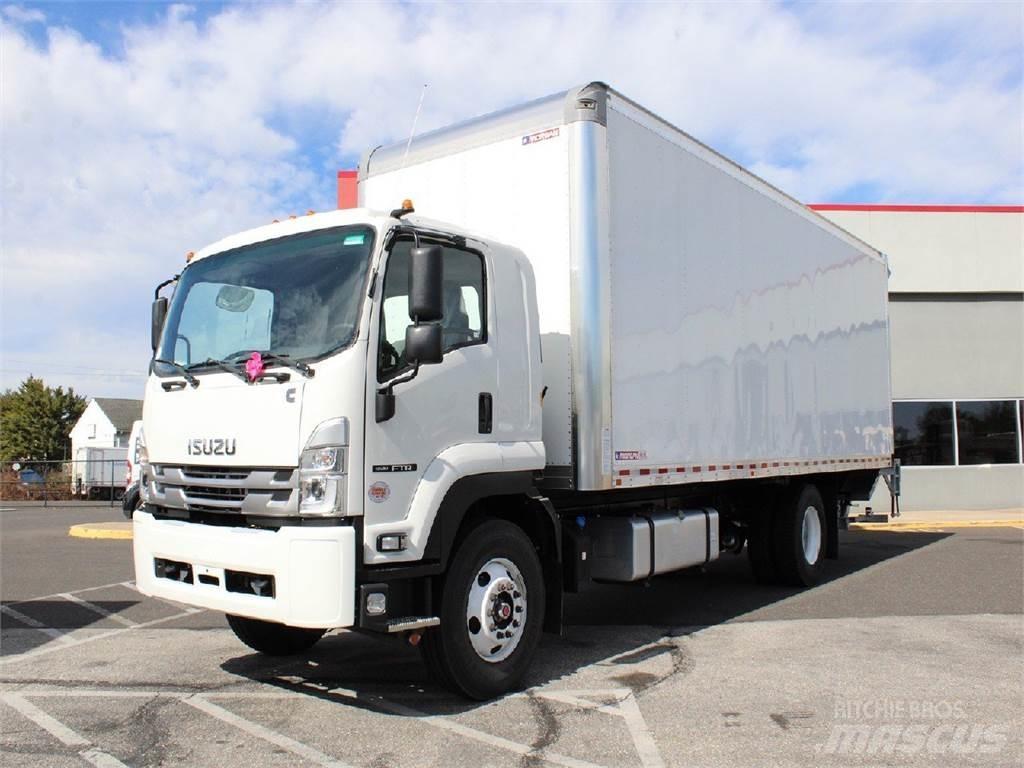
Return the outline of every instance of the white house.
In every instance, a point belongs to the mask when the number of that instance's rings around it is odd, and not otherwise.
[[[134,421],[142,419],[142,400],[109,398],[93,398],[88,404],[82,415],[70,432],[72,444],[72,456],[77,456],[80,448],[96,447],[101,448],[126,446]]]

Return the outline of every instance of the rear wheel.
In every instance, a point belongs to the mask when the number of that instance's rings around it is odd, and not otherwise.
[[[326,630],[293,627],[277,623],[228,614],[226,617],[229,625],[239,639],[252,649],[269,656],[284,656],[297,654],[308,650],[322,637]]]
[[[471,531],[455,553],[441,589],[440,625],[425,634],[421,646],[428,669],[439,683],[472,699],[489,699],[511,690],[519,683],[530,663],[540,637],[545,601],[541,564],[532,542],[520,528],[504,520],[487,520]]]
[[[813,586],[820,581],[825,550],[826,527],[825,508],[821,495],[814,485],[801,486],[787,497],[775,512],[775,542],[774,557],[780,582],[795,586]]]

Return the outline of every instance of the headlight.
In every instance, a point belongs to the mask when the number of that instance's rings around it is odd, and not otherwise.
[[[314,470],[324,472],[344,472],[344,452],[343,447],[321,447],[303,450],[300,461],[300,468],[304,470]]]
[[[140,464],[148,464],[148,452],[145,439],[144,430],[140,427],[137,443],[135,448],[136,452],[136,461]]]
[[[331,516],[345,513],[346,477],[346,447],[348,440],[348,419],[340,418],[324,422],[313,433],[299,458],[299,513],[303,515],[314,515]]]
[[[135,448],[136,460],[136,466],[134,469],[137,479],[140,493],[140,497],[143,502],[149,502],[149,467],[148,452],[144,434],[144,430],[140,427]]]

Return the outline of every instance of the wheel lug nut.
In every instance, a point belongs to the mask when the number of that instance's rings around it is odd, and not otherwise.
[[[518,620],[514,620],[512,624],[512,626],[517,628],[520,626],[520,622]]]
[[[523,609],[521,606],[517,606],[516,605],[515,610],[517,613],[522,613]]]

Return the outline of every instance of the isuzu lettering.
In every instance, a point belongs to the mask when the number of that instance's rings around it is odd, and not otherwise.
[[[134,514],[134,559],[138,586],[144,594],[223,612],[240,640],[270,655],[302,653],[335,627],[407,635],[439,682],[474,699],[493,697],[519,684],[544,631],[560,631],[564,596],[591,581],[638,582],[747,549],[755,579],[812,586],[836,551],[851,500],[866,500],[892,454],[886,261],[877,251],[602,83],[595,83],[366,153],[358,174],[358,208],[291,218],[228,237],[197,252],[153,304],[153,358],[145,394],[142,467],[143,507]]]

